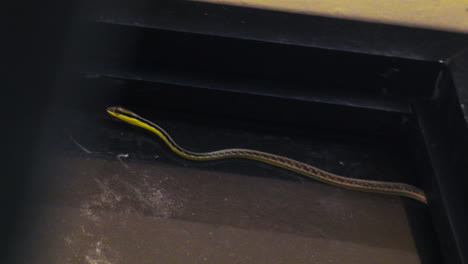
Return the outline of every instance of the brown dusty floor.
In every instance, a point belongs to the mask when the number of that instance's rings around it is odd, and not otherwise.
[[[114,159],[60,158],[60,167],[53,169],[49,181],[56,184],[43,186],[44,195],[37,202],[37,210],[41,215],[35,226],[30,226],[34,231],[26,251],[20,254],[20,262],[52,264],[67,263],[73,264],[174,263],[397,263],[420,263],[401,200],[397,198],[344,190],[313,182],[291,182],[263,177],[248,176],[234,173],[206,171],[201,168],[180,168],[158,163],[157,156],[153,163],[132,161],[130,157],[118,156]]]

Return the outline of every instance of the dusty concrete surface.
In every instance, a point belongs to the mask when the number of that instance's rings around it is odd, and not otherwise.
[[[35,204],[39,216],[28,232],[31,237],[18,255],[19,263],[69,263],[73,264],[172,263],[420,263],[406,215],[399,198],[348,191],[313,182],[298,182],[244,175],[236,173],[207,171],[202,168],[184,167],[180,168],[158,163],[157,156],[151,164],[117,156],[113,159],[60,158],[59,166],[49,175],[48,184],[43,186],[43,193]]]

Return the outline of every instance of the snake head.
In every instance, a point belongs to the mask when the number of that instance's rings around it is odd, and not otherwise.
[[[115,117],[120,118],[121,115],[132,116],[133,116],[137,117],[138,115],[131,111],[121,107],[117,106],[112,106],[114,107],[109,107],[107,108],[107,112],[111,115]]]

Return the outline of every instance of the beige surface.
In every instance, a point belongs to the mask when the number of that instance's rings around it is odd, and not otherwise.
[[[378,1],[372,0],[350,0],[346,1],[336,0],[203,0],[207,2],[222,3],[241,6],[277,10],[281,10],[290,12],[311,14],[367,21],[376,21],[389,24],[407,25],[412,26],[450,31],[464,32],[468,33],[468,0],[382,0]]]

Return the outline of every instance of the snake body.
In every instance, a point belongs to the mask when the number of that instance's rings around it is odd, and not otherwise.
[[[359,191],[369,192],[400,196],[411,198],[423,203],[427,203],[427,199],[424,191],[414,186],[408,184],[402,183],[357,179],[340,176],[320,169],[305,163],[301,162],[282,156],[255,150],[247,149],[233,148],[201,153],[189,151],[179,146],[165,130],[148,120],[141,117],[135,113],[121,107],[110,107],[106,109],[109,114],[125,122],[152,132],[162,139],[171,150],[180,156],[187,159],[197,161],[208,161],[233,158],[241,158],[254,160],[292,171],[313,179],[339,187]]]

